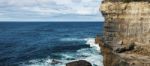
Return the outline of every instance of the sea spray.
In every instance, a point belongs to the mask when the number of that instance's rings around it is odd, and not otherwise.
[[[87,38],[83,40],[87,41],[86,42],[86,44],[90,45],[90,47],[95,48],[99,53],[100,49],[99,45],[95,43],[95,38]]]
[[[85,41],[85,44],[91,46],[88,48],[83,48],[76,51],[78,52],[73,53],[69,52],[63,53],[56,53],[56,55],[60,55],[63,57],[59,59],[54,59],[50,57],[49,57],[45,59],[38,59],[27,61],[31,64],[23,64],[20,66],[65,66],[65,64],[73,61],[80,60],[85,60],[89,62],[94,66],[103,66],[102,62],[103,58],[101,54],[100,56],[100,49],[98,45],[99,44],[95,44],[95,39],[93,38],[85,38],[81,39],[75,38],[63,38],[59,40],[62,41],[67,41],[65,42],[70,41]],[[60,62],[61,63],[53,64],[52,65],[53,61],[53,60]]]

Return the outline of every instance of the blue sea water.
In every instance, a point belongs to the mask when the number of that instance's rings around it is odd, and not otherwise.
[[[97,34],[102,35],[103,27],[103,23],[101,22],[55,22],[9,22],[1,22],[0,25],[0,66],[65,66],[66,63],[73,61],[79,60],[81,59],[86,60],[92,63],[93,65],[94,66],[103,66],[102,61],[103,58],[102,57],[100,53],[100,48],[94,43],[94,39]],[[60,62],[58,63],[54,63],[54,61]]]

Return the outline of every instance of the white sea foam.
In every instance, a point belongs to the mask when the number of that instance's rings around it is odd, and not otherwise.
[[[86,42],[86,44],[90,45],[92,51],[90,53],[91,56],[88,57],[83,60],[86,60],[92,63],[93,65],[94,66],[94,65],[97,66],[103,66],[103,62],[102,64],[103,59],[102,55],[98,54],[100,53],[100,49],[99,45],[95,43],[95,38],[88,38],[84,39]],[[95,51],[96,50],[98,51]],[[84,52],[83,51],[83,53],[84,53]]]
[[[90,47],[94,48],[99,51],[100,51],[100,49],[99,45],[95,43],[95,38],[87,38],[83,39],[87,42],[85,43],[91,46]]]
[[[103,66],[102,62],[103,58],[101,54],[100,56],[100,53],[95,50],[95,48],[86,48],[78,50],[77,54],[83,56],[83,57],[79,57],[78,60],[85,60],[91,63],[92,63],[93,66],[95,65],[96,66]],[[86,57],[84,57],[84,56],[85,56]]]
[[[60,63],[53,65],[55,64],[50,64],[54,62],[52,61],[53,59],[49,57],[45,59],[37,59],[28,61],[32,64],[23,64],[20,66],[65,66],[66,64],[66,63],[78,60],[85,60],[91,63],[92,63],[93,66],[103,66],[102,60],[103,60],[102,54],[101,56],[100,53],[100,48],[97,43],[96,45],[95,43],[95,39],[93,38],[86,38],[82,39],[74,38],[64,38],[59,40],[64,41],[83,41],[87,42],[84,44],[90,45],[90,48],[83,48],[76,51],[78,52],[70,53],[72,52],[64,53],[58,53],[55,55],[60,55],[63,57],[59,59],[56,59],[56,61],[60,62]],[[43,60],[42,62],[40,61]]]
[[[94,48],[99,51],[100,51],[100,49],[99,45],[95,43],[95,38],[82,38],[84,39],[76,38],[63,38],[59,40],[62,41],[86,41],[86,44],[90,45],[90,47]]]

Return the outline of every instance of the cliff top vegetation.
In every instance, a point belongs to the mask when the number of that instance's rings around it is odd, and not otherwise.
[[[104,0],[104,1],[117,2],[150,2],[150,0]]]

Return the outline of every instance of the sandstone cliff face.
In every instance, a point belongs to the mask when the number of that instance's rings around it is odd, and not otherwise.
[[[100,44],[104,58],[104,66],[141,66],[148,65],[150,66],[150,28],[150,3],[145,1],[146,2],[113,2],[108,0],[103,2],[100,9],[100,10],[105,18],[105,27],[104,36],[102,40],[100,39],[96,39],[96,42]]]

